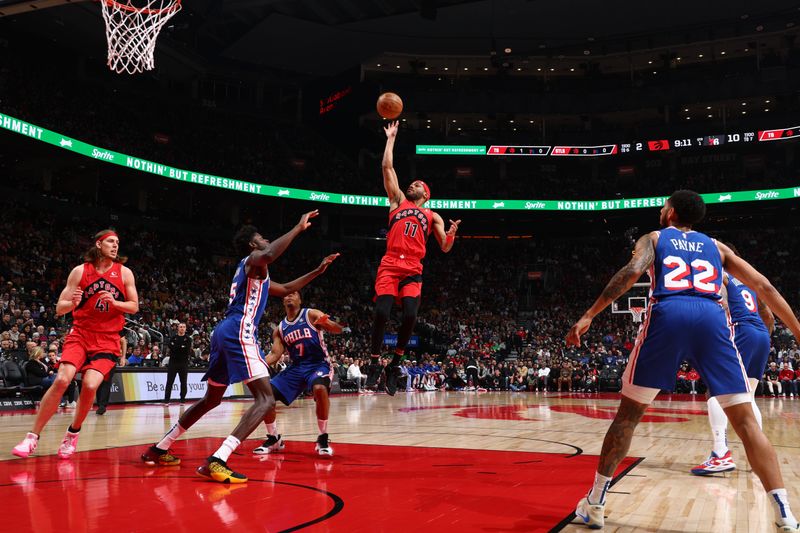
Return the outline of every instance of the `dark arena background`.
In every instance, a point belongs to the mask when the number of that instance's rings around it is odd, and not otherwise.
[[[800,7],[782,0],[649,3],[507,0],[185,0],[178,11],[169,0],[108,0],[118,20],[106,23],[99,2],[0,0],[0,497],[5,531],[231,531],[436,532],[577,531],[586,528],[575,508],[592,486],[604,437],[618,409],[624,371],[637,354],[638,317],[650,324],[647,274],[597,316],[578,346],[568,346],[564,337],[625,263],[640,235],[659,229],[659,213],[673,190],[690,189],[702,194],[708,213],[695,229],[733,245],[783,296],[794,311],[800,308]],[[251,223],[272,243],[315,208],[320,214],[269,268],[270,279],[286,283],[315,268],[328,254],[342,254],[301,292],[303,306],[321,310],[345,330],[325,337],[332,375],[328,432],[333,455],[321,455],[314,391],[309,389],[288,407],[278,401],[277,424],[286,447],[254,455],[269,430],[261,424],[228,458],[229,467],[247,474],[248,483],[217,483],[194,475],[255,402],[246,384],[230,385],[221,404],[196,422],[170,449],[182,464],[157,467],[140,459],[211,387],[202,378],[211,358],[212,331],[222,323],[241,254],[231,243],[239,228]],[[704,378],[686,362],[645,413],[610,483],[604,514],[606,531],[774,532],[775,509],[733,428],[726,435],[736,469],[691,475],[713,451]],[[32,456],[20,460],[10,452],[33,426],[44,394],[56,380],[73,313],[55,313],[70,272],[103,228],[114,229],[138,290],[138,313],[124,315],[125,365],[116,367],[82,425],[76,452],[60,459],[62,437],[88,395],[80,374],[70,381]],[[402,324],[400,306],[391,311],[378,364],[370,360],[376,274],[387,244],[389,204],[382,174],[387,121],[376,113],[376,100],[387,91],[403,98],[393,162],[402,192],[417,179],[430,186],[429,207],[443,218],[445,230],[460,219],[452,250],[444,254],[435,235],[427,241],[421,301],[395,395],[386,394],[386,373]],[[768,361],[754,394],[766,434],[776,451],[789,501],[800,506],[800,350],[787,322],[776,316]],[[127,23],[114,37],[117,50],[141,38],[131,16],[140,24],[174,10],[154,37],[154,65],[134,74],[110,70],[107,31]],[[269,298],[256,337],[264,356],[270,353],[274,329],[286,315],[281,297]],[[167,373],[185,338],[187,391],[175,380],[166,402]],[[134,62],[144,43],[114,59]],[[287,369],[285,356],[271,370],[273,380]]]

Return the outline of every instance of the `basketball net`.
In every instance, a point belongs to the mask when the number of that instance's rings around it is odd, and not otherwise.
[[[641,307],[632,307],[628,309],[631,314],[634,323],[641,323],[643,314],[647,308]]]
[[[133,5],[133,0],[100,0],[106,27],[108,46],[108,67],[118,73],[134,74],[154,69],[154,51],[157,38],[161,30],[170,18],[181,10],[181,0],[141,0],[137,2],[139,6]]]

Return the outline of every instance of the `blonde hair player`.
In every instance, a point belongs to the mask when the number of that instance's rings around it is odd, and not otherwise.
[[[616,415],[605,436],[594,482],[587,496],[579,501],[575,514],[588,527],[598,529],[604,526],[605,497],[616,469],[629,450],[634,431],[644,413],[661,389],[671,389],[680,361],[686,359],[700,372],[709,388],[709,396],[716,397],[743,443],[752,469],[759,478],[772,503],[778,531],[800,533],[800,525],[792,513],[774,448],[761,430],[751,407],[750,383],[735,344],[727,314],[721,303],[722,277],[725,270],[751,287],[787,326],[796,338],[800,338],[800,323],[785,300],[764,276],[724,245],[691,228],[705,216],[705,202],[694,191],[682,190],[672,194],[660,211],[661,230],[646,234],[637,241],[632,259],[613,276],[599,298],[571,328],[566,339],[568,345],[580,346],[580,337],[588,331],[594,317],[629,289],[647,271],[651,279],[651,302],[623,376],[622,398]]]

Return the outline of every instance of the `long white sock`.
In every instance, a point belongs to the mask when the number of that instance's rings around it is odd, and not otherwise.
[[[162,439],[156,446],[158,448],[162,450],[169,450],[172,445],[186,430],[177,423],[166,434]]]
[[[318,419],[318,425],[320,434],[328,433],[327,432],[327,428],[328,420],[322,420]]]
[[[722,457],[728,452],[727,439],[727,431],[728,419],[718,401],[715,397],[710,397],[707,402],[708,408],[708,416],[713,438],[713,445],[712,450],[718,457]]]
[[[237,438],[230,434],[225,440],[217,451],[212,455],[222,461],[226,463],[229,457],[238,447],[241,443]]]
[[[277,422],[272,422],[274,423],[266,423],[266,424],[268,435],[272,435],[276,436],[278,435],[277,430]]]
[[[780,488],[768,492],[769,499],[773,505],[775,520],[779,525],[787,525],[796,526],[798,522],[792,513],[789,505],[787,492],[785,488]]]
[[[612,478],[604,476],[596,472],[593,486],[587,497],[590,504],[594,505],[598,504],[602,505],[605,504],[605,498],[611,482]]]

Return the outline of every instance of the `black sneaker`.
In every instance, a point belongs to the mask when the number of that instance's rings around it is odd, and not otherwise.
[[[254,449],[252,453],[259,455],[263,455],[276,452],[282,450],[285,446],[283,441],[281,435],[268,435],[265,441],[259,446]]]
[[[96,411],[96,415],[104,415],[106,411],[106,407],[104,406],[100,406]]]
[[[330,446],[328,434],[324,433],[319,435],[315,446],[315,450],[321,455],[333,456],[333,448]]]
[[[396,394],[398,386],[398,380],[401,374],[401,371],[398,364],[395,366],[387,366],[385,370],[386,376],[386,383],[385,385],[387,395],[393,396]]]

